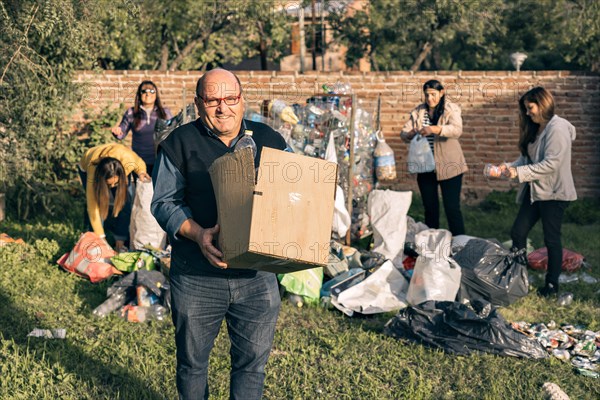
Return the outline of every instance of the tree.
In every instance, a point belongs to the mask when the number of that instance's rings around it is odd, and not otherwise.
[[[365,9],[350,13],[345,10],[340,10],[331,14],[331,21],[337,40],[348,47],[347,62],[354,66],[360,58],[367,55],[374,70],[459,69],[465,60],[472,63],[473,57],[466,58],[454,52],[458,49],[463,49],[463,53],[476,53],[481,55],[482,60],[477,60],[477,64],[485,63],[497,47],[491,39],[493,33],[502,30],[497,17],[503,6],[501,0],[492,0],[484,2],[459,2],[451,0],[439,1],[431,0],[411,1],[371,0]]]
[[[261,70],[268,70],[267,60],[270,58],[275,61],[280,60],[290,45],[291,37],[290,25],[288,19],[285,8],[285,4],[277,1],[250,1],[246,10],[245,25],[245,31],[248,32],[246,43],[249,49],[247,56],[252,57],[254,53],[258,53],[261,63]]]
[[[6,191],[9,208],[15,207],[20,217],[26,218],[31,210],[41,208],[48,213],[62,206],[58,200],[70,186],[70,181],[75,175],[75,166],[82,148],[66,122],[73,105],[78,103],[84,94],[83,88],[77,86],[71,82],[71,72],[76,68],[82,68],[90,58],[89,48],[91,28],[88,11],[84,3],[70,0],[56,0],[42,3],[32,0],[0,1],[0,121],[0,191]]]
[[[268,57],[275,59],[281,57],[281,49],[289,34],[289,28],[286,24],[286,16],[278,0],[229,1],[207,0],[196,1],[188,0],[177,0],[166,2],[159,0],[146,1],[139,7],[130,1],[113,5],[111,1],[102,0],[103,7],[101,28],[106,29],[105,45],[98,47],[106,50],[101,53],[99,64],[104,68],[158,69],[162,70],[195,69],[205,70],[209,65],[217,65],[227,62],[235,63],[259,53],[264,62]]]
[[[600,3],[593,0],[543,0],[536,2],[528,1],[488,0],[484,1],[426,0],[411,1],[371,0],[365,10],[349,13],[346,8],[331,14],[331,22],[336,34],[336,40],[348,47],[347,60],[348,65],[355,65],[361,57],[369,56],[373,70],[464,69],[470,70],[487,69],[512,69],[509,60],[510,52],[525,51],[529,56],[523,69],[586,69],[596,70],[600,69]]]

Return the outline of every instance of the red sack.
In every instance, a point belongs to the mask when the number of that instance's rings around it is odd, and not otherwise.
[[[573,251],[563,248],[563,260],[561,270],[567,272],[575,272],[581,267],[584,261],[584,256]],[[547,271],[548,259],[547,248],[543,247],[532,252],[528,255],[528,264],[533,270]]]
[[[65,254],[56,262],[63,268],[68,271],[88,279],[93,283],[97,283],[110,277],[115,274],[123,274],[110,263],[110,258],[117,254],[106,242],[93,232],[87,232],[82,234],[71,252]]]

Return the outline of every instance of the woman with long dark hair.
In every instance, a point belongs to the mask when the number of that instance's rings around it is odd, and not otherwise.
[[[166,119],[173,117],[170,110],[162,106],[159,93],[155,84],[151,81],[145,80],[139,86],[136,92],[134,106],[129,108],[125,113],[120,124],[112,129],[112,133],[118,140],[124,140],[130,130],[132,131],[132,149],[145,161],[148,173],[151,174],[155,160],[154,130],[157,118]]]
[[[443,85],[438,80],[429,80],[423,85],[424,102],[412,110],[409,117],[400,134],[401,138],[408,144],[418,133],[426,139],[433,154],[435,166],[432,170],[418,173],[417,180],[425,212],[425,224],[430,228],[439,229],[439,209],[438,186],[441,188],[442,198],[450,232],[454,235],[460,235],[465,233],[464,224],[460,204],[460,198],[463,175],[468,169],[458,138],[462,135],[462,120],[460,107],[447,99]]]
[[[561,271],[562,259],[561,225],[564,212],[570,201],[576,200],[577,196],[571,170],[571,147],[576,135],[575,127],[565,119],[556,115],[554,98],[549,91],[541,87],[535,87],[524,94],[519,101],[520,138],[519,143],[520,156],[514,163],[501,165],[502,172],[522,183],[517,198],[520,208],[511,230],[511,237],[513,241],[513,248],[517,250],[525,248],[528,233],[541,218],[545,245],[548,252],[548,267],[544,286],[537,291],[543,297],[557,294],[559,287],[558,279]]]
[[[115,241],[115,248],[119,250],[123,249],[129,237],[129,225],[131,213],[131,203],[133,198],[132,187],[132,172],[142,181],[147,181],[151,179],[147,173],[144,161],[134,152],[127,147],[117,143],[111,143],[93,147],[87,150],[79,164],[80,177],[85,189],[87,208],[86,228],[92,230],[101,237],[105,238],[105,229],[112,231]]]

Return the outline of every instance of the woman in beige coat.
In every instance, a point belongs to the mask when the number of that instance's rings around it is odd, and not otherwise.
[[[446,99],[444,88],[438,80],[430,80],[425,83],[423,87],[425,102],[413,109],[408,120],[401,131],[401,138],[408,143],[418,134],[426,138],[433,153],[435,163],[435,167],[432,171],[417,173],[417,180],[425,212],[425,224],[430,228],[439,229],[439,210],[438,185],[441,189],[442,198],[449,229],[453,235],[465,234],[464,224],[460,206],[460,197],[463,175],[468,169],[458,138],[462,135],[462,120],[460,107]]]

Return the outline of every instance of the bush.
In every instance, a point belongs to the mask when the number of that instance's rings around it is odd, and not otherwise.
[[[588,225],[596,223],[600,220],[600,200],[593,198],[582,198],[570,203],[565,212],[564,222],[569,222],[581,225]]]
[[[516,192],[515,190],[511,190],[507,192],[492,191],[480,204],[479,207],[482,211],[493,212],[498,212],[503,211],[509,209],[513,209],[517,206],[515,204]]]
[[[19,2],[0,2],[0,65],[4,65],[0,81],[0,191],[7,193],[8,212],[15,212],[18,218],[26,219],[36,212],[51,214],[64,210],[66,193],[71,194],[75,188],[76,169],[72,167],[84,150],[76,135],[72,134],[71,127],[65,124],[74,107],[83,97],[84,89],[72,82],[72,72],[77,68],[91,67],[85,61],[93,59],[88,45],[94,32],[93,21],[86,17],[86,3],[69,0],[58,0],[42,2],[24,0]]]

